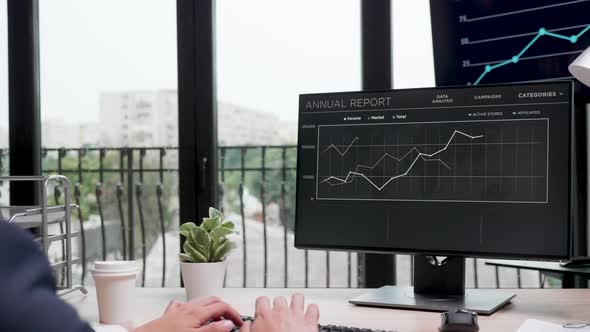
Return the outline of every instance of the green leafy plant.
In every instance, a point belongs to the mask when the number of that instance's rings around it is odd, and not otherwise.
[[[236,233],[234,223],[226,220],[221,212],[216,209],[211,207],[209,210],[209,218],[203,218],[202,224],[198,225],[192,222],[183,223],[180,227],[180,233],[187,238],[182,248],[184,252],[180,253],[180,258],[182,262],[203,263],[208,263],[224,261],[232,250],[236,248],[236,244],[227,237]]]

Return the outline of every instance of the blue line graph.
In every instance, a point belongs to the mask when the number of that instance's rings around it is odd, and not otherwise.
[[[484,70],[478,78],[472,85],[478,85],[484,77],[491,71],[506,65],[510,64],[514,64],[518,63],[520,59],[541,37],[546,36],[564,40],[571,42],[573,44],[577,43],[580,37],[590,30],[590,24],[582,30],[578,33],[579,34],[568,36],[548,31],[544,28],[540,28],[538,32],[535,36],[518,54],[513,56],[509,59],[493,65],[486,65]]]

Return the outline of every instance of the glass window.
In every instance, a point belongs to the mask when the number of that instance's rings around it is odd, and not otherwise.
[[[400,88],[434,87],[435,83],[432,37],[430,18],[430,8],[428,0],[416,0],[412,1],[392,1],[392,36],[393,72],[394,88]]]
[[[165,285],[179,285],[178,249],[177,180],[177,148],[178,142],[177,109],[177,59],[176,2],[167,0],[146,1],[142,0],[41,0],[39,4],[40,20],[40,49],[42,144],[44,148],[43,168],[46,173],[63,173],[76,185],[81,208],[74,216],[83,222],[86,234],[86,255],[89,265],[94,259],[131,257],[131,251],[141,264],[143,258],[142,243],[146,245],[145,271],[139,283],[151,286],[161,286],[162,270],[166,265]],[[62,196],[57,191],[52,198],[57,202]],[[132,235],[134,242],[134,251],[129,250]],[[167,257],[162,256],[165,241]],[[101,223],[105,224],[105,235],[101,229]],[[128,233],[122,233],[124,223]],[[134,226],[132,230],[128,226],[130,221]]]
[[[118,1],[114,0],[86,1],[66,0],[40,1],[40,28],[41,34],[40,47],[43,137],[43,147],[77,147],[85,145],[118,147],[125,145],[119,138],[123,133],[111,133],[108,128],[113,128],[131,113],[138,119],[161,113],[176,117],[176,110],[169,113],[167,107],[177,107],[165,102],[170,93],[176,98],[177,77],[176,46],[176,11],[174,2],[162,0],[147,2],[139,0]],[[74,135],[55,135],[62,130],[51,130],[56,127],[66,130]],[[78,133],[82,125],[86,125],[90,132]],[[155,145],[165,145],[170,142],[156,139]],[[142,141],[128,142],[133,145],[146,145]],[[154,123],[152,130],[157,132],[158,123]],[[141,7],[141,15],[136,11]],[[152,103],[157,103],[158,107],[153,107]],[[140,113],[143,108],[148,113]],[[129,131],[135,130],[131,124]]]
[[[360,0],[331,0],[327,1],[303,0],[278,2],[271,0],[225,0],[216,2],[216,43],[218,132],[220,147],[220,180],[223,185],[223,209],[241,227],[246,229],[241,234],[246,240],[245,256],[241,242],[237,254],[230,257],[227,286],[235,286],[344,287],[356,285],[356,256],[343,253],[306,252],[294,249],[292,233],[294,218],[296,150],[298,99],[300,93],[360,90],[361,86],[361,59]]]

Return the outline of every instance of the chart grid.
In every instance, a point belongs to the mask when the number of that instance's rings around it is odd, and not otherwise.
[[[520,203],[547,203],[549,186],[549,122],[547,118],[534,119],[480,120],[362,124],[319,125],[317,140],[316,185],[316,200],[361,200]],[[371,135],[385,137],[385,142],[372,142]]]

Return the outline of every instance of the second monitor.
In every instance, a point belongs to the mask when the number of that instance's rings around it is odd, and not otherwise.
[[[297,194],[295,243],[298,248],[408,253],[432,256],[457,256],[557,260],[567,260],[571,255],[571,230],[572,82],[492,86],[314,94],[300,95]],[[461,293],[464,287],[460,281],[451,293]],[[418,287],[436,291],[437,286],[421,285],[417,279]]]

